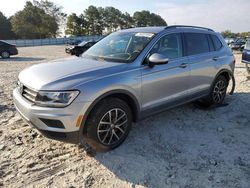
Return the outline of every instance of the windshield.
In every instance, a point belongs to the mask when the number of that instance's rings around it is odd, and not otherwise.
[[[237,39],[233,42],[237,43],[240,43],[245,42],[244,39],[239,39],[241,38]]]
[[[88,42],[84,41],[80,43],[79,42],[78,46],[83,46]]]
[[[125,32],[118,32],[111,34],[103,39],[97,43],[83,54],[83,57],[96,59],[97,60],[103,60],[128,63],[133,61],[140,53],[150,41],[153,38],[154,34],[152,33],[145,33]]]

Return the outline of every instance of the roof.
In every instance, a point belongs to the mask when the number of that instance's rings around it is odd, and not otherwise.
[[[208,31],[213,32],[213,30],[208,28],[197,26],[180,25],[173,25],[169,26],[163,26],[147,27],[142,27],[132,28],[128,29],[120,30],[120,32],[139,32],[154,33],[158,33],[166,29],[185,29],[194,30],[192,29],[199,30]]]
[[[141,27],[126,29],[118,31],[121,32],[138,32],[153,33],[158,33],[162,31],[167,27],[165,26],[158,26],[156,27]]]

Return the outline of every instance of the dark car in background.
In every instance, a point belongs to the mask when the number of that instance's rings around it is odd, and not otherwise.
[[[244,48],[246,42],[245,39],[240,38],[236,39],[233,43],[232,41],[229,45],[232,50],[241,50],[241,52]]]
[[[79,44],[74,46],[67,46],[65,50],[65,52],[70,54],[73,55],[79,56],[88,49],[96,43],[97,41],[84,41]]]
[[[225,42],[229,45],[234,42],[235,39],[233,38],[225,38]]]
[[[15,45],[10,44],[4,41],[1,41],[0,39],[0,56],[3,58],[8,58],[12,55],[17,55],[18,53],[18,51]]]
[[[250,74],[250,39],[246,41],[245,47],[242,54],[242,63],[245,63],[246,65],[247,72]]]

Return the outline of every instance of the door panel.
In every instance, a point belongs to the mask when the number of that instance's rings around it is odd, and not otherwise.
[[[173,100],[178,100],[187,96],[187,91],[189,88],[190,73],[190,69],[188,65],[186,66],[182,66],[188,62],[188,58],[181,58],[174,60],[170,60],[168,64],[154,66],[153,68],[149,68],[146,64],[142,71],[142,109],[145,110],[168,103],[175,101]]]
[[[203,91],[208,93],[208,91],[213,80],[215,76],[216,70],[219,66],[217,65],[220,65],[220,54],[217,53],[219,52],[214,51],[215,49],[213,43],[211,39],[207,34],[201,33],[193,33],[188,32],[184,33],[186,52],[189,59],[189,64],[191,72],[190,75],[190,87],[189,91],[190,95],[193,95],[198,93],[202,93]]]
[[[189,63],[191,72],[190,77],[190,91],[189,89],[190,94],[198,93],[204,91],[209,90],[212,83],[214,79],[216,71],[219,67],[218,64],[220,60],[216,53],[211,52],[206,54],[198,55],[193,57],[189,57]]]
[[[160,65],[156,65],[152,68],[146,65],[141,69],[142,73],[142,109],[145,110],[153,109],[155,107],[166,106],[171,103],[171,105],[183,98],[183,99],[187,96],[188,92],[190,75],[190,68],[188,64],[188,58],[183,56],[182,38],[180,33],[172,33],[161,37],[152,49],[149,55],[155,53],[161,54],[170,59],[167,64]]]

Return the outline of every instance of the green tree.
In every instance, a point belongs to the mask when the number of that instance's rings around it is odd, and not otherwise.
[[[4,16],[2,12],[0,12],[0,40],[3,40],[10,39],[14,38],[14,34],[11,29],[11,24],[9,20],[10,19],[6,19],[8,18]]]
[[[48,0],[44,0],[36,1],[38,0],[33,0],[33,4],[38,7],[44,10],[46,14],[48,14],[53,17],[56,21],[57,27],[59,27],[65,25],[66,19],[67,18],[67,14],[63,13],[63,10],[62,12],[63,7],[61,6],[59,6]],[[59,34],[60,34],[60,32],[56,33]]]
[[[161,16],[154,13],[151,13],[150,16],[150,22],[151,20],[150,26],[167,26],[167,23],[166,22]]]
[[[142,10],[144,11],[139,11],[134,13],[133,17],[134,21],[136,27],[140,27],[153,26],[167,26],[167,24],[165,20],[160,16],[153,13],[148,12],[150,11]]]
[[[67,21],[66,34],[75,35],[80,35],[84,34],[93,35],[100,35],[110,33],[117,30],[122,29],[134,27],[151,26],[166,26],[167,24],[165,20],[158,15],[145,10],[140,12],[135,12],[132,18],[128,12],[123,13],[119,10],[113,7],[104,7],[106,8],[101,7],[89,6],[79,17],[75,14],[69,15]]]
[[[126,12],[122,14],[121,17],[120,27],[121,29],[132,28],[134,25],[134,21],[132,17],[131,17],[129,13]]]
[[[235,34],[230,31],[232,30],[226,30],[222,32],[221,33],[224,38],[230,38],[235,37]]]
[[[103,20],[101,16],[100,12],[99,12],[97,7],[90,5],[84,12],[84,14],[83,14],[87,24],[88,29],[87,32],[90,35],[102,35],[102,33],[104,29],[103,24]]]
[[[17,12],[11,19],[12,26],[13,30],[19,37],[24,39],[31,38],[31,39],[38,38],[42,38],[55,37],[57,33],[58,27],[56,20],[51,16],[48,14],[46,14],[44,10],[34,5],[29,1],[27,1],[25,6],[23,10]]]
[[[108,33],[110,33],[119,29],[120,29],[120,27],[122,23],[122,18],[121,20],[122,15],[121,11],[113,7],[105,7],[103,17],[104,15],[104,24]]]
[[[72,14],[68,16],[67,20],[65,33],[68,35],[76,35],[74,36],[82,35],[86,34],[86,30],[85,21],[83,15],[80,15],[79,17],[74,13],[72,13]]]
[[[250,31],[248,32],[244,32],[240,33],[240,37],[245,38],[249,38],[250,36]]]

